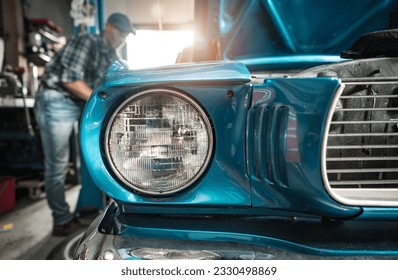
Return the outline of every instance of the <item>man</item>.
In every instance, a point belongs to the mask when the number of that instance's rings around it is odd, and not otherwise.
[[[87,34],[72,37],[61,50],[56,53],[47,65],[42,79],[41,88],[36,94],[35,107],[36,118],[39,125],[44,155],[44,177],[47,200],[52,213],[54,224],[52,234],[56,236],[66,236],[75,232],[83,227],[69,210],[69,206],[65,200],[64,185],[69,159],[69,139],[72,132],[74,123],[80,119],[83,107],[98,80],[104,73],[111,61],[117,58],[115,50],[124,42],[127,35],[133,32],[132,25],[128,17],[120,13],[114,13],[108,19],[103,34],[99,35]]]

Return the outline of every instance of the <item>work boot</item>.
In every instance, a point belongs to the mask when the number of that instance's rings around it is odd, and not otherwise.
[[[80,230],[82,230],[86,228],[86,226],[82,224],[75,218],[74,219],[67,223],[62,225],[54,225],[53,228],[52,235],[55,236],[67,236],[71,235],[76,232]]]

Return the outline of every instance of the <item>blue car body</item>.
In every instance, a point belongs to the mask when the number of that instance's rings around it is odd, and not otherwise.
[[[206,38],[197,47],[197,57],[211,58],[214,53],[210,47],[216,39],[221,61],[201,62],[133,71],[122,61],[114,61],[93,93],[85,108],[81,125],[81,146],[86,172],[82,174],[84,182],[90,182],[114,200],[92,224],[81,241],[76,254],[77,259],[160,259],[164,258],[229,259],[397,258],[398,209],[396,157],[394,142],[395,133],[394,96],[398,83],[397,59],[388,56],[380,58],[341,59],[339,53],[349,47],[361,34],[391,27],[389,16],[397,7],[397,1],[360,1],[336,1],[326,4],[322,1],[307,1],[304,7],[300,1],[209,1],[204,22],[217,13],[218,29],[202,28]],[[113,153],[112,135],[119,117],[130,114],[128,106],[143,96],[162,93],[173,98],[184,100],[195,107],[207,128],[208,153],[198,174],[180,188],[158,192],[151,187],[138,185],[120,170],[144,154],[143,150],[131,151],[138,141],[138,122],[125,118],[125,125],[135,127],[128,140],[119,132],[115,133],[118,143],[126,143],[126,153]],[[186,165],[173,157],[173,162],[151,158],[153,183],[160,178],[173,178],[153,162],[161,163],[177,172]],[[198,132],[189,144],[191,154],[196,158],[196,146],[191,144]],[[120,163],[114,154],[129,156]],[[359,20],[352,24],[353,12]],[[150,131],[147,117],[144,127]],[[150,136],[145,133],[145,144]],[[161,128],[172,127],[168,123]]]

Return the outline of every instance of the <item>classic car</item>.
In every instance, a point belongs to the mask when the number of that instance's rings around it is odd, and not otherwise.
[[[397,1],[390,0],[380,1],[202,1],[208,5],[201,9],[204,26],[201,30],[203,37],[194,47],[196,62],[141,70],[130,70],[124,61],[113,62],[93,93],[84,110],[81,127],[82,156],[87,170],[82,176],[87,177],[112,200],[104,212],[90,225],[80,242],[75,255],[76,259],[379,259],[398,257],[398,60],[398,31],[394,30]]]

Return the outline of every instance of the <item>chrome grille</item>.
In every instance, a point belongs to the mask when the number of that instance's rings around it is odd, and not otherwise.
[[[374,82],[369,78],[366,83],[364,81],[348,82],[343,83],[333,102],[326,126],[326,130],[323,151],[323,177],[328,191],[339,202],[350,205],[377,206],[398,206],[398,81],[394,81]]]

